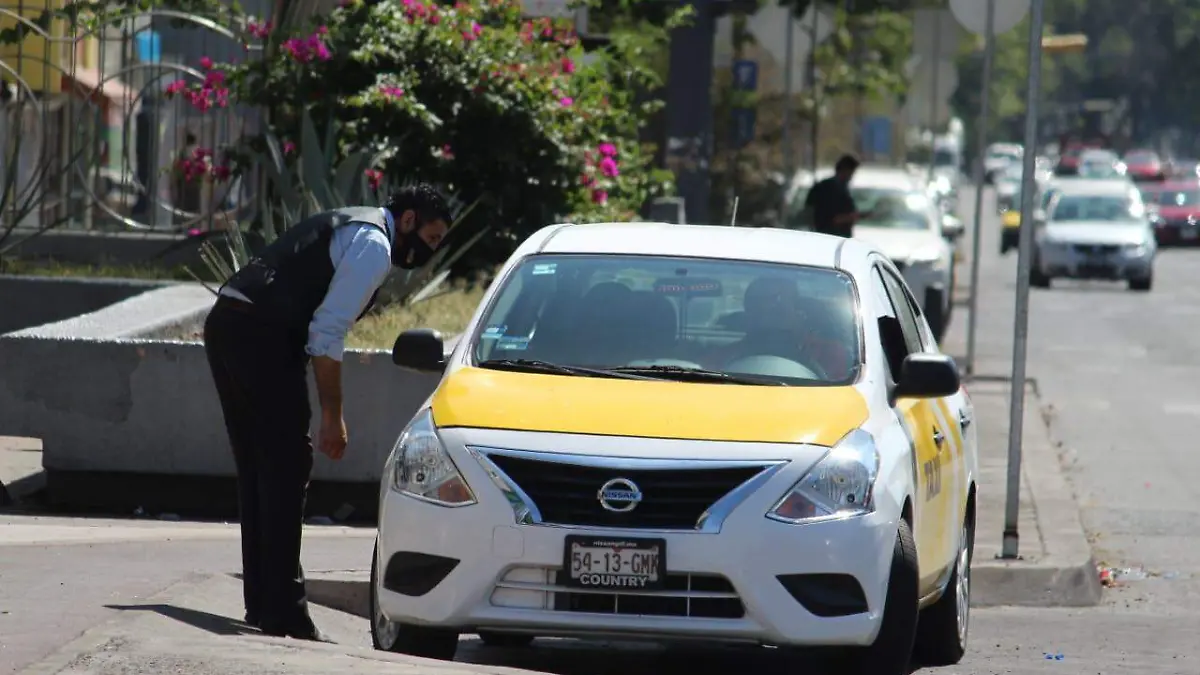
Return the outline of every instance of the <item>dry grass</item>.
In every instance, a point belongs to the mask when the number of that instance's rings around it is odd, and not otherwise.
[[[347,338],[347,347],[390,350],[398,334],[405,330],[415,328],[433,328],[448,336],[461,332],[474,313],[486,289],[484,284],[459,283],[439,295],[414,305],[393,305],[385,307],[379,312],[366,317],[355,325]]]
[[[122,264],[118,265],[100,264],[91,265],[60,262],[53,260],[31,260],[5,259],[0,262],[0,274],[57,277],[105,278],[114,279],[179,280],[190,281],[194,280],[183,266],[168,268],[147,264]]]

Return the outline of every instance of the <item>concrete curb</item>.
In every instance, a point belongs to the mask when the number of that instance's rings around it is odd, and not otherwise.
[[[315,572],[306,572],[305,586],[309,602],[350,614],[369,619],[369,592],[370,574],[368,569],[363,571]]]
[[[1036,511],[1042,546],[1046,553],[1044,558],[1034,561],[977,560],[972,564],[973,606],[1000,606],[1085,607],[1100,604],[1102,589],[1095,560],[1083,526],[1077,501],[1065,475],[1054,444],[1046,406],[1038,397],[1035,390],[1032,395],[1041,414],[1034,420],[1046,426],[1032,431],[1026,423],[1022,453],[1022,479],[1027,486]]]

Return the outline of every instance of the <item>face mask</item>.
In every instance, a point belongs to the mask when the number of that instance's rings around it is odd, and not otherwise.
[[[422,267],[430,260],[434,253],[434,249],[423,239],[418,234],[420,226],[411,231],[400,235],[400,239],[394,245],[392,255],[393,264],[403,269],[409,270]]]

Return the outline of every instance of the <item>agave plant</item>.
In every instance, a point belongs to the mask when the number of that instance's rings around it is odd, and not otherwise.
[[[389,181],[373,186],[366,172],[381,158],[366,151],[355,151],[337,163],[336,127],[331,122],[322,139],[307,110],[301,118],[301,137],[292,160],[282,140],[273,133],[264,134],[265,150],[251,154],[252,166],[262,167],[265,188],[258,195],[257,209],[264,243],[268,244],[290,226],[312,215],[345,206],[380,205],[381,196],[391,195],[393,184]],[[484,227],[465,241],[438,251],[424,267],[394,275],[380,292],[382,303],[395,302],[416,303],[433,297],[448,278],[451,266],[487,233]],[[201,259],[211,276],[222,283],[249,261],[252,255],[245,231],[234,222],[221,240],[204,242],[200,248]],[[449,198],[452,216],[451,231],[460,225],[479,203],[479,198],[468,205],[452,194]],[[204,283],[193,271],[192,277]]]

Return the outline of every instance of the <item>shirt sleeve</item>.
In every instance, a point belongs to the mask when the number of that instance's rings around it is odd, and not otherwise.
[[[375,226],[363,225],[351,230],[348,224],[345,230],[338,231],[330,251],[335,271],[325,298],[314,314],[309,330],[307,353],[312,356],[325,356],[341,362],[344,353],[346,336],[374,292],[382,285],[391,268],[391,251],[387,235]],[[338,245],[349,238],[343,247]]]

